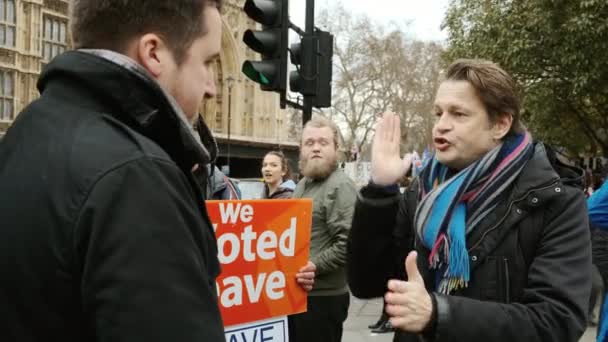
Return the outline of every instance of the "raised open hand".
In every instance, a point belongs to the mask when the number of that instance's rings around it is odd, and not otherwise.
[[[394,184],[409,171],[412,162],[411,155],[407,154],[403,159],[400,156],[400,143],[401,139],[400,120],[399,116],[391,112],[386,112],[378,120],[372,147],[372,182],[379,185],[389,185]]]

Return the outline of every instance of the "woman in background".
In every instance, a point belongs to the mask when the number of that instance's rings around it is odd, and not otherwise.
[[[296,185],[290,178],[290,172],[287,158],[279,151],[272,151],[267,153],[263,160],[262,168],[261,170],[265,185],[264,188],[263,199],[286,199],[291,197]]]

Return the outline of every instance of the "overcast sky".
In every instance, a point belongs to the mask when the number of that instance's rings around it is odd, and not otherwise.
[[[426,40],[442,40],[446,39],[446,34],[440,30],[440,26],[447,8],[449,0],[340,0],[343,5],[347,10],[356,14],[367,14],[373,21],[386,23],[393,21],[400,23],[410,22],[409,29],[410,33],[419,39]],[[290,0],[290,13],[291,21],[304,29],[305,5],[307,0]],[[323,8],[327,8],[329,3],[334,4],[337,0],[315,0],[315,8],[317,12]]]

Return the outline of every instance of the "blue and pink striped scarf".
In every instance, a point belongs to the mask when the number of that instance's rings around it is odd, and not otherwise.
[[[431,252],[429,258],[430,267],[438,273],[437,291],[446,295],[457,289],[466,287],[470,278],[469,257],[466,245],[466,237],[497,205],[502,193],[513,183],[533,153],[532,138],[528,132],[508,137],[500,145],[466,168],[456,173],[440,163],[433,157],[424,168],[420,176],[421,199],[417,209],[415,221],[418,236],[422,242]]]

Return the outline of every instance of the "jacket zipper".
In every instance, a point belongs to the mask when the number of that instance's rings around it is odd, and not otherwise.
[[[505,294],[505,303],[510,303],[510,284],[509,267],[509,263],[507,258],[503,258],[504,275],[505,279],[504,278]]]
[[[468,253],[469,252],[478,247],[488,234],[498,228],[506,219],[509,215],[514,204],[518,203],[525,199],[531,193],[535,191],[544,190],[553,187],[557,184],[557,181],[553,181],[550,185],[529,190],[524,195],[510,203],[506,212],[499,222],[490,229],[485,231],[480,239],[472,247],[468,249]]]

